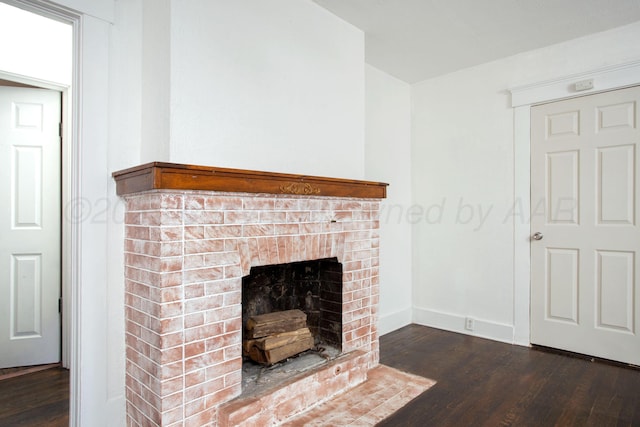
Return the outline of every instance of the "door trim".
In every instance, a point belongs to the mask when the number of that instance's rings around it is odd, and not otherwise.
[[[63,97],[63,129],[62,155],[61,162],[67,165],[62,171],[62,252],[67,255],[62,257],[63,304],[62,310],[68,314],[63,322],[62,362],[64,366],[70,369],[70,401],[69,418],[70,426],[80,425],[82,385],[80,374],[80,359],[81,355],[80,336],[80,281],[81,273],[80,244],[82,232],[82,224],[77,221],[64,221],[65,216],[72,218],[80,217],[80,207],[70,201],[80,200],[81,118],[82,100],[81,91],[72,88],[80,88],[82,64],[82,14],[50,2],[44,3],[37,0],[0,0],[2,2],[38,15],[71,25],[72,29],[72,78],[70,87],[62,88],[66,96]],[[44,87],[55,84],[47,81],[30,79],[35,83]],[[13,75],[14,81],[25,82],[26,76]],[[69,206],[69,212],[65,213],[65,206]]]
[[[530,148],[531,144],[530,131],[530,110],[533,105],[624,88],[640,84],[640,60],[612,66],[595,69],[583,73],[566,76],[555,79],[510,88],[512,99],[511,103],[514,110],[514,212],[520,215],[514,215],[514,331],[513,343],[530,347],[530,299],[531,279],[530,240],[531,230],[529,222],[531,193]],[[577,92],[573,88],[576,82],[593,79],[595,89]]]

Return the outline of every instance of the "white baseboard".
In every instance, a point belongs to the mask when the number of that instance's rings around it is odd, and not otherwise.
[[[514,344],[514,329],[512,325],[503,324],[484,320],[483,319],[473,318],[474,325],[472,330],[465,329],[465,323],[466,317],[455,314],[446,313],[417,307],[413,307],[413,323],[445,330],[479,337],[507,343]]]
[[[383,314],[379,315],[378,326],[378,331],[379,335],[383,335],[401,328],[408,325],[412,323],[412,309],[408,307],[402,310],[391,313]]]

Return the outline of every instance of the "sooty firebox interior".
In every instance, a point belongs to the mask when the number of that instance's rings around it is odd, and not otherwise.
[[[335,258],[255,267],[251,268],[249,275],[242,278],[242,308],[243,330],[245,330],[247,319],[252,316],[297,309],[307,314],[307,325],[314,338],[315,345],[319,346],[328,345],[340,349],[342,338],[342,264]]]

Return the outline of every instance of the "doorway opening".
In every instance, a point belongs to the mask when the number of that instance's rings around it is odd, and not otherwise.
[[[17,1],[0,2],[0,42],[3,54],[0,58],[0,92],[3,129],[0,144],[4,171],[0,177],[2,204],[3,242],[0,248],[4,258],[0,280],[3,304],[0,310],[3,324],[10,325],[0,338],[10,344],[0,352],[0,365],[3,369],[3,382],[23,381],[18,375],[39,375],[45,368],[59,376],[61,386],[59,415],[69,419],[69,371],[60,368],[71,368],[71,258],[71,223],[63,208],[69,205],[71,176],[71,106],[73,55],[73,22],[45,9]],[[39,394],[34,389],[32,403],[37,407]]]
[[[0,86],[21,98],[30,97],[28,101],[12,100],[7,108],[7,124],[11,123],[15,131],[10,137],[14,142],[8,152],[14,163],[4,179],[3,188],[7,191],[16,193],[11,196],[16,205],[10,215],[14,220],[10,229],[23,228],[28,236],[45,226],[55,228],[46,237],[51,252],[56,249],[54,267],[49,260],[36,256],[17,258],[14,268],[30,266],[46,280],[56,270],[58,293],[51,291],[43,293],[41,281],[21,282],[32,286],[18,295],[15,268],[13,286],[7,284],[7,289],[15,288],[10,315],[14,323],[32,322],[34,327],[24,326],[36,335],[47,318],[42,318],[40,311],[47,308],[52,312],[58,307],[63,319],[58,332],[59,363],[69,368],[69,336],[70,322],[65,312],[70,299],[68,260],[64,255],[69,246],[69,228],[62,211],[70,196],[67,188],[70,181],[68,163],[70,140],[70,98],[72,77],[73,27],[69,24],[0,2],[0,40],[4,40],[0,62]],[[50,140],[39,146],[28,139],[40,136],[46,132],[51,133]],[[58,104],[48,108],[46,118],[44,104],[38,96],[46,96]],[[16,309],[16,302],[26,303],[27,298],[35,303],[23,307],[22,312]],[[21,254],[37,255],[41,251],[22,247]],[[17,224],[21,221],[16,215],[27,215],[33,224]],[[35,302],[48,294],[39,307]],[[20,185],[20,173],[26,181]],[[48,149],[48,158],[41,157]],[[51,191],[57,196],[47,198]],[[23,339],[18,332],[15,339]],[[58,129],[45,129],[47,125]],[[31,193],[25,198],[24,193]],[[50,281],[46,286],[53,286]]]

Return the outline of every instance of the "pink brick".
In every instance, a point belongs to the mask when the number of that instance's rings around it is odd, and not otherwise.
[[[242,365],[242,358],[236,358],[234,359],[213,365],[207,368],[207,378],[218,378],[223,377],[228,374],[236,371],[241,369]],[[222,351],[219,352],[222,353]]]
[[[239,243],[238,239],[230,238],[224,240],[224,250],[230,252],[235,252],[239,251]]]
[[[184,299],[191,299],[200,298],[205,295],[205,287],[203,283],[197,283],[193,284],[187,284],[183,285],[184,293]]]
[[[163,193],[160,197],[160,207],[164,209],[179,209],[183,207],[183,196],[177,194]],[[158,202],[157,197],[158,196],[154,196],[154,200],[151,202],[152,206],[156,206]]]
[[[230,306],[238,304],[241,304],[242,299],[242,295],[241,291],[233,291],[235,292],[230,292],[223,294],[223,306]]]
[[[186,329],[184,333],[185,335],[185,342],[189,342],[207,339],[214,336],[221,335],[225,332],[224,322],[219,322],[212,324],[208,324],[194,328]]]
[[[206,398],[204,397],[198,399],[187,396],[187,402],[185,406],[185,414],[187,418],[193,415],[201,412],[206,409]]]
[[[239,197],[212,197],[210,196],[205,198],[205,208],[213,210],[242,210],[243,198]]]
[[[145,226],[141,226],[129,225],[130,223],[125,221],[126,226],[125,227],[125,238],[132,239],[149,240],[149,231],[150,227]]]
[[[296,235],[300,234],[300,225],[298,224],[293,224],[289,223],[287,224],[275,224],[274,227],[274,234],[279,236],[286,235]]]
[[[184,316],[184,327],[187,328],[191,328],[204,325],[205,321],[205,315],[202,311],[197,313],[189,314]]]
[[[219,350],[208,353],[205,353],[185,360],[185,372],[189,372],[200,369],[206,368],[213,365],[218,364],[224,361],[224,357],[223,350]]]
[[[159,240],[166,241],[178,241],[183,239],[183,227],[173,227],[175,226],[166,227],[164,226],[159,228],[160,235],[159,236]]]
[[[243,237],[252,237],[269,236],[274,235],[274,224],[254,224],[252,225],[245,225],[243,228]]]
[[[158,287],[172,287],[180,285],[182,282],[182,272],[178,271],[179,272],[168,272],[160,274],[159,281],[155,282]]]
[[[224,360],[228,360],[236,358],[240,358],[242,355],[242,349],[240,345],[233,345],[235,346],[230,346],[223,349],[224,353]]]
[[[183,216],[183,212],[177,210],[175,211],[161,211],[160,220],[160,225],[166,226],[167,225],[182,225],[184,220]]]
[[[182,360],[177,362],[171,363],[160,366],[160,376],[163,378],[168,379],[180,376],[184,373],[184,364]]]
[[[207,396],[224,387],[224,378],[216,378],[216,379],[208,381],[203,382],[185,390],[185,398],[187,402],[195,400]],[[203,406],[204,408],[204,401]]]
[[[219,239],[227,237],[238,237],[242,236],[242,225],[233,225],[211,225],[204,227],[204,238],[211,239]]]
[[[225,387],[229,387],[240,384],[242,380],[242,372],[238,370],[235,370],[224,376],[224,381]]]
[[[185,332],[180,332],[172,333],[164,335],[159,337],[160,339],[159,347],[164,348],[174,347],[183,343]]]
[[[218,252],[224,250],[224,240],[220,239],[207,239],[203,240],[199,240],[185,241],[184,246],[184,250],[186,254],[192,254],[205,253]]]
[[[139,212],[126,212],[125,215],[124,220],[125,224],[130,225],[149,225],[147,224],[143,224],[141,218],[141,213]]]
[[[169,272],[178,271],[182,270],[183,266],[183,261],[182,257],[174,257],[172,258],[163,258],[160,264],[159,268],[161,272]]]
[[[229,346],[234,345],[239,345],[242,339],[242,335],[240,331],[236,331],[214,337],[209,339],[205,341],[206,345],[206,351],[212,351],[216,349],[222,349]]]
[[[224,298],[222,295],[212,295],[199,298],[189,299],[185,301],[185,313],[191,313],[204,311],[219,308],[223,306]]]
[[[238,265],[229,265],[224,267],[223,275],[224,279],[228,279],[239,278],[243,276],[242,268]]]
[[[168,257],[183,256],[183,242],[162,242],[160,245],[160,256],[164,257]]]
[[[206,295],[212,295],[234,291],[241,291],[241,281],[240,277],[235,279],[228,279],[215,281],[205,282],[205,291]]]
[[[238,252],[234,251],[232,252],[217,252],[212,254],[208,254],[204,255],[204,259],[205,265],[212,266],[219,266],[236,265],[240,263],[240,256]]]
[[[184,378],[185,380],[185,386],[190,387],[202,383],[206,381],[206,369],[199,369],[201,370],[196,370],[185,374]]]
[[[226,211],[224,214],[224,224],[242,224],[259,223],[259,211]]]
[[[230,319],[224,321],[224,332],[227,333],[232,333],[238,331],[240,331],[242,327],[242,320],[239,316],[238,318]]]
[[[311,219],[311,213],[308,211],[289,211],[291,212],[286,212],[286,222],[290,223],[309,222]]]
[[[199,269],[187,270],[183,272],[182,280],[184,284],[210,281],[224,278],[223,271],[223,267],[209,267]]]
[[[261,211],[259,218],[259,222],[262,223],[274,224],[287,222],[287,212],[279,212]]]
[[[184,221],[185,225],[199,225],[222,224],[224,221],[224,216],[223,212],[214,211],[193,210],[189,211],[184,211]]]
[[[202,195],[190,195],[185,198],[184,203],[184,208],[188,210],[203,209],[205,208],[205,197]]]
[[[220,309],[214,310],[209,310],[205,313],[206,319],[206,323],[211,323],[220,322],[228,318],[241,316],[241,306],[234,306],[232,307],[225,307]]]
[[[271,199],[259,198],[245,198],[243,201],[243,209],[248,210],[273,210],[275,207],[275,200]]]
[[[213,411],[209,410],[205,410],[199,414],[193,416],[185,419],[184,427],[208,427],[214,425],[212,420],[213,416]]]
[[[183,288],[177,286],[175,287],[166,287],[160,290],[158,295],[161,302],[172,302],[180,300],[183,296]]]
[[[184,357],[187,358],[198,356],[204,354],[207,350],[206,346],[205,341],[196,341],[184,345]]]
[[[274,209],[281,210],[296,210],[300,209],[300,200],[296,199],[292,199],[286,198],[288,199],[276,199],[274,203]]]
[[[200,225],[192,225],[184,227],[184,240],[194,240],[201,239],[205,238],[205,227]]]

